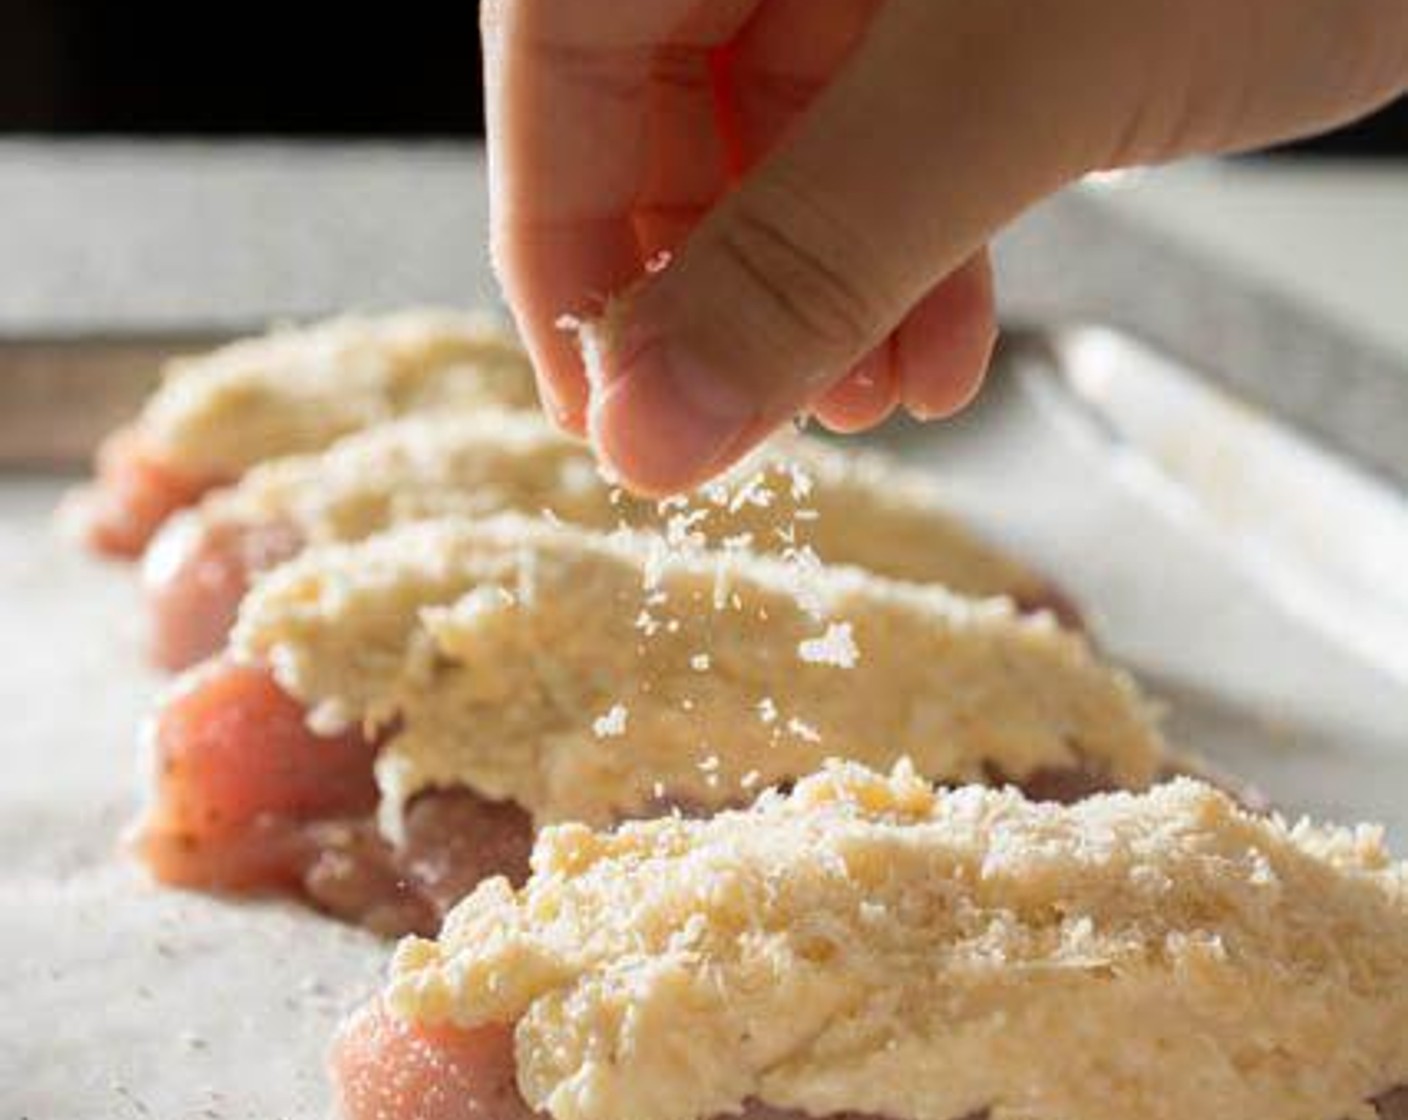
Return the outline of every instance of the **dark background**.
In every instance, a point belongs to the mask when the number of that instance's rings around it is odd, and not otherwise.
[[[396,4],[316,4],[298,0],[219,3],[124,0],[0,0],[0,132],[356,136],[473,136],[483,132],[475,2],[445,4],[406,0]],[[1294,147],[1291,152],[1408,157],[1408,98],[1356,127]]]

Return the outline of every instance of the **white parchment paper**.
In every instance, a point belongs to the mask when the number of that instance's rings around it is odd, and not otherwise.
[[[0,744],[0,1111],[5,1120],[195,1120],[291,1120],[328,1114],[322,1054],[335,1016],[373,986],[386,949],[372,939],[277,904],[239,905],[154,888],[119,850],[119,835],[137,806],[137,727],[161,681],[141,668],[138,601],[127,570],[87,560],[54,534],[50,516],[63,484],[48,481],[0,480],[0,701],[6,714]]]

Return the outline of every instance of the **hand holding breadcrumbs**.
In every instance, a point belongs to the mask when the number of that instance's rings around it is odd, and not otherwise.
[[[1384,0],[489,0],[483,4],[495,262],[551,411],[566,428],[591,433],[602,455],[635,490],[659,495],[691,487],[720,472],[794,415],[809,412],[837,432],[866,430],[901,406],[920,420],[949,416],[974,396],[997,334],[987,241],[1027,206],[1088,172],[1258,146],[1322,129],[1365,112],[1408,88],[1408,2]],[[562,316],[599,317],[612,304],[605,349],[589,377]]]

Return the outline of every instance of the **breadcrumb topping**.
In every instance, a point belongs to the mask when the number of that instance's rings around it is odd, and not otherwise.
[[[1209,786],[1183,779],[1145,793],[1099,796],[1070,807],[1032,804],[1015,792],[972,787],[937,793],[904,762],[887,775],[833,761],[786,796],[767,792],[752,809],[703,820],[659,819],[600,833],[576,824],[548,829],[538,838],[530,881],[518,892],[500,878],[483,884],[451,913],[438,940],[407,939],[393,963],[388,999],[400,1015],[430,1023],[515,1023],[519,1086],[531,1106],[562,1120],[694,1120],[737,1111],[748,1098],[818,1116],[853,1111],[914,1120],[946,1120],[987,1110],[993,1118],[1296,1120],[1362,1115],[1366,1099],[1408,1078],[1408,866],[1391,862],[1376,831],[1327,829],[1248,814]]]
[[[736,470],[693,496],[650,502],[627,496],[601,477],[588,446],[565,435],[536,413],[487,407],[415,415],[350,434],[325,450],[261,463],[231,487],[215,491],[182,519],[213,527],[230,524],[287,526],[309,544],[359,540],[397,524],[451,515],[480,517],[511,510],[597,529],[647,528],[661,533],[660,553],[703,547],[779,554],[803,569],[826,562],[852,564],[892,577],[942,584],[957,592],[1040,600],[1042,581],[1010,557],[976,538],[943,509],[932,488],[873,457],[834,450],[809,440],[787,439],[768,446]],[[642,630],[666,623],[649,609],[641,618]]]
[[[158,449],[172,465],[198,476],[235,477],[262,460],[322,448],[344,434],[409,413],[490,404],[523,408],[534,407],[536,397],[530,363],[516,341],[486,318],[448,310],[418,309],[383,315],[343,317],[236,342],[201,356],[173,360],[163,371],[163,382],[136,422],[142,441]]]
[[[454,520],[408,526],[355,545],[317,548],[266,576],[247,595],[232,641],[237,658],[269,663],[282,686],[331,725],[336,718],[391,732],[378,762],[388,828],[394,835],[401,803],[423,787],[465,785],[492,799],[512,799],[542,821],[576,819],[602,823],[648,810],[657,781],[682,803],[712,806],[738,799],[742,777],[756,769],[765,784],[807,774],[822,761],[821,747],[885,767],[905,753],[937,781],[1022,780],[1037,770],[1085,767],[1129,788],[1150,783],[1163,761],[1163,745],[1148,708],[1126,676],[1098,662],[1083,640],[1040,616],[1019,616],[1006,601],[962,599],[936,587],[897,583],[844,567],[799,571],[784,561],[747,555],[658,551],[659,537],[598,533],[507,516],[482,522]],[[837,619],[862,655],[846,668],[834,658],[798,659],[803,642],[832,649]],[[619,703],[631,714],[606,750],[592,722]],[[644,635],[636,622],[650,596],[665,596],[669,622]],[[696,765],[712,749],[720,762],[707,782]]]

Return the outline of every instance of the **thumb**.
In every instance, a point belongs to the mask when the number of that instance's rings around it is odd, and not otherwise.
[[[1052,93],[1037,84],[1055,76],[1020,63],[991,64],[997,50],[1010,58],[1022,50],[1020,29],[986,26],[970,2],[903,1],[884,5],[859,50],[798,123],[792,134],[700,223],[670,265],[619,300],[589,357],[592,386],[588,425],[602,457],[636,490],[659,494],[685,489],[715,475],[788,418],[805,409],[898,325],[925,293],[977,251],[994,229],[1080,167],[1081,152],[1056,144],[1046,122],[1033,119],[1031,103],[1051,112]]]

